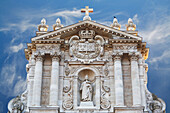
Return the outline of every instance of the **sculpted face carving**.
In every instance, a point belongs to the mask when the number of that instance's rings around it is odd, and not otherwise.
[[[89,80],[88,79],[88,75],[86,75],[85,78],[84,82],[82,83],[80,89],[82,92],[82,96],[81,100],[85,102],[88,101],[93,101],[91,100],[92,98],[92,87]]]

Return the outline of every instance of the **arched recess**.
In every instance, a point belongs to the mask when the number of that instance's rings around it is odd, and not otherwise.
[[[79,76],[76,78],[78,78],[78,82],[77,84],[78,88],[77,93],[77,101],[78,99],[77,103],[79,107],[81,100],[81,96],[82,96],[81,94],[80,87],[82,83],[85,79],[85,77],[87,74],[90,82],[91,82],[92,90],[93,88],[92,95],[92,101],[95,107],[96,103],[96,93],[97,91],[95,90],[99,90],[101,89],[96,89],[96,76],[99,76],[100,75],[98,70],[94,68],[88,67],[83,67],[81,68],[75,72],[75,75]]]

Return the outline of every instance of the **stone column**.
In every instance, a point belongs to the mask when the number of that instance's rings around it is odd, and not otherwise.
[[[123,84],[122,69],[121,60],[121,56],[117,55],[114,57],[114,69],[115,83],[115,98],[116,96],[115,102],[116,106],[124,106],[124,99]]]
[[[133,55],[131,57],[131,74],[132,88],[133,103],[133,106],[141,106],[141,93],[140,88],[139,73],[139,69],[137,59],[138,59],[137,56]]]
[[[43,58],[41,56],[37,56],[36,59],[35,69],[34,78],[33,93],[33,103],[32,101],[33,106],[40,106],[41,98],[41,91],[42,77],[42,69],[43,65],[42,64]]]
[[[58,106],[58,101],[59,87],[59,57],[57,56],[53,56],[52,59],[52,65],[51,78],[50,93],[50,98],[49,105],[52,106]]]
[[[96,108],[99,109],[100,109],[100,96],[101,98],[100,89],[101,91],[100,85],[101,87],[100,75],[96,76]]]
[[[75,75],[74,77],[73,88],[74,88],[73,91],[73,99],[74,109],[77,109],[78,102],[77,99],[78,95],[77,94],[79,89],[78,88],[78,76]]]

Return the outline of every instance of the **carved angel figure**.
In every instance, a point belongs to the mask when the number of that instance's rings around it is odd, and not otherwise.
[[[88,75],[85,76],[85,80],[81,85],[80,90],[82,90],[82,101],[86,102],[87,101],[91,101],[92,95],[92,87],[89,80],[88,79]]]

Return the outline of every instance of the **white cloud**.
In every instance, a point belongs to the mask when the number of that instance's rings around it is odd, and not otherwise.
[[[134,23],[134,24],[138,24],[139,23],[138,14],[135,14],[132,19]]]
[[[154,44],[153,45],[165,42],[165,41],[170,39],[170,31],[169,33],[170,29],[170,15],[168,20],[166,19],[160,23],[158,22],[159,23],[154,23],[148,24],[148,28],[145,29],[141,31],[141,33],[144,38],[144,40],[150,44]]]
[[[0,77],[1,82],[0,83],[0,90],[1,88],[0,92],[8,97],[12,96],[16,96],[24,91],[26,87],[26,78],[25,80],[24,76],[20,76],[22,68],[18,69],[19,67],[23,67],[23,62],[20,56],[20,55],[16,56],[13,56],[13,61],[9,64],[7,61],[3,66],[1,70]]]
[[[13,23],[5,24],[8,26],[4,26],[1,28],[0,29],[1,32],[12,31],[17,31],[21,33],[22,33],[29,29],[30,28],[36,27],[36,25],[31,23],[31,19],[23,19],[21,20],[17,23]]]
[[[23,43],[18,44],[20,45],[11,46],[10,49],[11,51],[15,53],[19,51],[24,48],[24,47]]]
[[[76,17],[77,18],[81,17],[83,14],[82,15],[81,10],[78,10],[74,8],[71,12],[71,10],[65,10],[58,12],[47,15],[49,16],[46,16],[51,18],[51,17],[55,18],[54,17],[56,18],[61,16],[62,17],[65,19],[65,24],[68,24],[66,25],[71,24],[74,22],[74,18]]]
[[[162,61],[160,62],[169,63],[166,61],[170,59],[170,48],[169,50],[165,50],[162,54],[161,56],[156,56],[158,57],[150,58],[152,59],[148,61],[151,63],[156,63]]]

